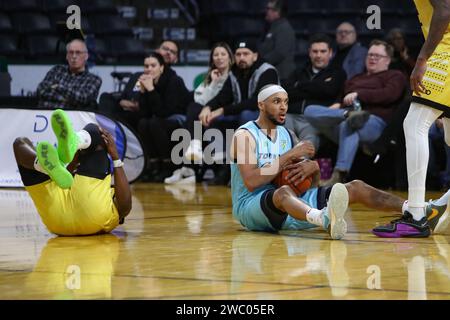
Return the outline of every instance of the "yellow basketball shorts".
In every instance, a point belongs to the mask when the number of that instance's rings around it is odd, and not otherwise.
[[[413,93],[412,101],[437,109],[443,111],[445,117],[450,117],[450,48],[440,48],[438,47],[434,54],[427,60],[427,70],[423,79],[423,83],[426,89],[425,93],[422,93],[420,97]]]

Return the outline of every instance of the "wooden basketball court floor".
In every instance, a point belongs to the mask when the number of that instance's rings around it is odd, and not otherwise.
[[[450,233],[423,239],[380,239],[369,233],[372,227],[393,218],[394,214],[372,211],[360,206],[353,206],[348,214],[349,231],[343,241],[331,241],[325,232],[320,230],[288,232],[273,234],[246,231],[232,219],[230,191],[227,187],[213,187],[199,184],[187,186],[166,186],[158,184],[133,184],[133,210],[125,223],[109,235],[82,237],[57,237],[49,233],[41,222],[27,193],[22,190],[0,189],[0,299],[169,299],[173,300],[244,299],[450,299]],[[438,194],[427,194],[432,197]]]

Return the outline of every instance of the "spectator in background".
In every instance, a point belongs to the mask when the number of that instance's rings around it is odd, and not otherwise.
[[[274,66],[262,61],[259,57],[255,44],[250,40],[243,40],[237,42],[235,50],[235,65],[232,66],[231,71],[221,91],[201,109],[198,118],[204,127],[212,127],[217,128],[225,132],[226,129],[234,129],[249,121],[254,120],[258,117],[259,112],[257,108],[257,92],[264,86],[268,84],[279,84],[279,80],[277,71]],[[215,173],[215,178],[210,184],[227,184],[229,179],[230,171],[228,165],[219,165]],[[223,145],[223,153],[224,157],[227,146]],[[198,154],[196,158],[202,159],[202,154]]]
[[[58,65],[53,67],[46,75],[43,81],[39,84],[37,90],[38,100],[38,108],[44,108],[55,109],[59,108],[64,109],[92,110],[96,109],[97,105],[96,101],[102,82],[101,78],[91,73],[87,70],[86,65],[88,58],[88,52],[84,41],[76,39],[67,44],[66,49],[67,50],[66,59],[69,65]]]
[[[259,44],[258,51],[262,59],[271,64],[278,70],[279,77],[282,81],[287,79],[291,74],[295,65],[294,59],[296,39],[295,32],[290,23],[284,16],[284,4],[282,0],[269,0],[266,6],[266,14],[265,19],[270,24],[270,28],[266,34],[263,41]]]
[[[199,113],[203,107],[219,93],[228,77],[229,73],[234,62],[233,54],[229,46],[224,42],[220,42],[215,44],[211,50],[209,61],[209,68],[206,74],[205,80],[198,86],[194,92],[194,101],[188,106],[186,126],[192,138],[190,145],[186,152],[185,157],[195,162],[201,161],[201,157],[202,149],[202,141],[194,138],[194,122],[198,120]],[[194,170],[187,167],[182,167],[181,169],[177,169],[171,177],[167,178],[164,182],[169,184],[178,182],[182,179],[191,177],[195,174]],[[196,181],[191,178],[190,181]]]
[[[181,78],[170,68],[165,66],[164,59],[160,54],[155,52],[150,54],[145,61],[145,70],[143,75],[139,79],[137,86],[140,90],[139,103],[139,115],[141,119],[138,126],[138,130],[143,141],[147,156],[149,167],[143,180],[161,182],[173,172],[173,166],[171,160],[171,148],[172,150],[171,134],[175,129],[183,127],[186,117],[186,107],[189,102],[190,94]]]
[[[389,31],[386,37],[387,42],[393,46],[394,50],[394,55],[389,68],[402,71],[407,77],[409,77],[415,65],[415,59],[410,56],[410,52],[406,44],[404,35],[401,29],[395,28]]]
[[[162,42],[158,49],[154,50],[158,53],[161,54],[161,55],[164,59],[165,64],[170,67],[178,62],[179,54],[179,49],[177,44],[173,41],[168,40]]]
[[[346,79],[346,74],[342,69],[331,66],[330,62],[333,52],[331,40],[328,36],[321,34],[317,34],[312,36],[309,42],[309,55],[310,59],[304,66],[297,68],[288,81],[287,90],[289,97],[289,106],[288,113],[286,118],[285,127],[293,131],[301,141],[308,140],[312,142],[317,151],[319,148],[319,139],[317,130],[306,120],[303,113],[306,107],[310,105],[330,105],[334,103],[342,90]]]
[[[399,70],[388,70],[393,54],[393,47],[383,41],[373,40],[370,46],[366,60],[366,73],[360,74],[345,82],[344,97],[339,103],[329,106],[309,106],[305,111],[305,117],[315,127],[333,141],[338,142],[338,152],[336,165],[331,178],[321,184],[328,187],[338,182],[343,182],[347,174],[350,170],[360,142],[365,143],[372,143],[380,136],[394,112],[395,108],[402,98],[405,92],[407,82],[405,77]],[[359,101],[363,110],[358,110]]]
[[[334,67],[340,68],[344,69],[347,75],[347,79],[350,79],[354,76],[363,72],[365,67],[365,61],[367,53],[367,49],[357,42],[357,35],[355,27],[350,22],[343,22],[338,27],[336,31],[336,39],[337,49],[332,62]]]

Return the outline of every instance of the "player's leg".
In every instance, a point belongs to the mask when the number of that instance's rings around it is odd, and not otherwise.
[[[345,235],[347,228],[344,218],[348,205],[348,194],[346,188],[341,184],[336,184],[332,189],[329,198],[327,207],[321,210],[310,207],[300,200],[292,190],[288,186],[284,186],[276,190],[273,195],[273,205],[279,210],[288,214],[298,220],[307,221],[312,224],[319,226],[321,226],[328,231],[333,239],[340,239]]]
[[[442,113],[441,111],[413,102],[406,117],[403,125],[405,134],[406,146],[406,151],[408,178],[408,201],[409,211],[416,221],[421,220],[425,215],[425,189],[426,175],[429,158],[429,143],[428,134],[431,126]]]
[[[389,211],[402,212],[402,209],[405,202],[405,199],[373,187],[360,180],[354,180],[350,182],[345,184],[349,195],[349,204],[359,203],[364,205],[369,208],[384,211]]]
[[[77,150],[82,149],[86,149],[90,144],[90,137],[84,129],[78,132],[74,131],[72,124],[66,112],[60,109],[56,109],[52,114],[51,119],[51,125],[57,139],[57,147],[58,155],[62,162],[66,164],[71,162]]]
[[[51,178],[56,184],[62,188],[69,188],[73,182],[73,177],[60,162],[55,148],[49,142],[40,142],[35,150],[31,142],[28,138],[17,138],[14,143],[13,146],[15,156],[22,179],[25,186],[29,186],[41,183],[50,179]]]

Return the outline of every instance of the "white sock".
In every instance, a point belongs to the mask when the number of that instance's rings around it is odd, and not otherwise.
[[[322,210],[311,208],[306,214],[306,218],[309,223],[319,226],[323,227],[323,220],[322,218],[323,214]]]
[[[402,214],[404,214],[406,210],[407,212],[409,209],[408,204],[408,200],[404,201],[404,202],[402,206]]]
[[[79,142],[78,149],[86,149],[90,146],[91,142],[91,137],[89,133],[85,130],[81,130],[77,132],[76,133],[79,139]]]
[[[35,170],[44,174],[48,175],[48,173],[42,168],[43,167],[39,164],[38,159],[36,156],[34,163],[34,168]]]
[[[408,177],[408,201],[409,211],[415,220],[421,220],[425,215],[425,189],[426,175],[429,158],[429,139],[428,135],[430,126],[443,112],[417,103],[412,103],[403,125],[405,134],[407,167]]]
[[[450,190],[448,190],[445,194],[438,199],[431,202],[435,205],[440,206],[442,206],[447,205],[449,197],[450,197]]]
[[[425,208],[423,207],[413,207],[409,206],[408,210],[412,215],[414,220],[418,221],[422,219],[425,215]]]

